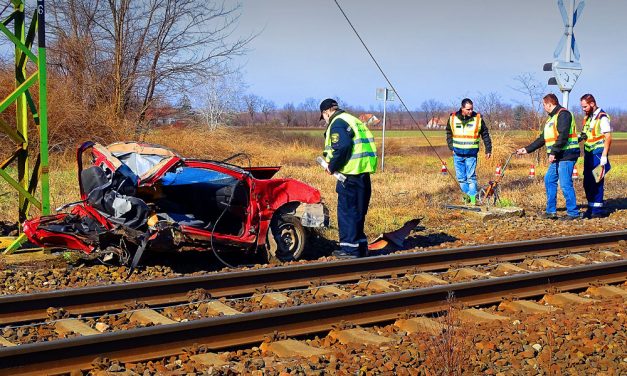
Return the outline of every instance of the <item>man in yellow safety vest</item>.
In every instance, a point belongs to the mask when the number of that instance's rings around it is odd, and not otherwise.
[[[571,220],[579,218],[575,192],[573,185],[572,175],[575,164],[580,154],[575,119],[572,113],[560,105],[556,95],[551,93],[543,97],[543,106],[548,115],[543,130],[537,139],[527,146],[516,150],[518,155],[528,154],[545,145],[548,155],[549,166],[544,179],[547,200],[546,209],[544,217],[548,219],[557,219],[556,207],[558,180],[566,203],[567,215],[561,220]]]
[[[581,107],[585,115],[583,122],[583,130],[580,138],[584,141],[584,174],[583,184],[588,204],[588,208],[582,215],[583,218],[596,218],[601,217],[605,214],[603,210],[604,182],[604,175],[610,170],[611,166],[608,159],[612,138],[610,122],[610,118],[607,113],[597,106],[596,99],[590,94],[586,94],[581,97]],[[598,166],[602,166],[602,172],[599,176],[598,183],[593,174],[593,170]]]
[[[376,171],[377,161],[376,148],[373,136],[366,126],[356,117],[340,109],[338,103],[334,99],[328,98],[320,103],[321,121],[323,118],[328,125],[325,134],[325,145],[323,155],[328,164],[327,173],[332,174],[339,172],[346,178],[342,181],[338,180],[336,184],[336,191],[338,195],[337,216],[338,222],[340,249],[333,252],[334,256],[341,258],[352,258],[367,256],[368,244],[364,229],[365,220],[371,195],[371,185],[370,174]]]
[[[468,98],[464,98],[461,103],[461,107],[457,112],[450,115],[446,128],[447,144],[449,148],[454,154],[454,162],[456,177],[464,194],[464,200],[473,205],[476,203],[477,187],[476,169],[477,163],[477,159],[480,143],[480,138],[483,139],[487,159],[491,158],[492,147],[491,140],[488,129],[480,114],[473,110],[473,102]]]

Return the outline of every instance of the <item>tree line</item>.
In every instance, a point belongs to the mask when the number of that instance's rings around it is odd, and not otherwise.
[[[238,98],[213,96],[214,103],[201,103],[197,109],[198,120],[205,122],[207,126],[212,128],[222,124],[234,126],[312,127],[324,126],[319,119],[318,99],[309,97],[300,102],[289,102],[279,106],[271,100],[258,95],[246,92],[242,88]],[[526,93],[530,96],[529,103],[507,103],[497,92],[479,93],[472,97],[475,109],[480,112],[491,129],[512,130],[538,130],[546,118],[541,105],[541,98],[548,91],[538,91],[538,93]],[[395,129],[444,129],[451,113],[458,110],[461,98],[445,103],[431,98],[408,110],[396,102],[388,102],[386,110],[386,126]],[[356,115],[373,114],[382,120],[383,114],[382,104],[366,107],[349,103],[338,97],[338,102],[342,108]],[[605,108],[612,117],[613,129],[617,131],[627,131],[627,111],[617,108]],[[577,98],[573,98],[570,107],[580,125],[583,117]],[[208,116],[209,109],[222,108],[221,112],[215,116]]]

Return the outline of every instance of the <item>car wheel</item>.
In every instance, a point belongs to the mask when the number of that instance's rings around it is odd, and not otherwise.
[[[267,237],[266,246],[267,259],[271,262],[283,262],[297,260],[302,257],[305,249],[306,237],[306,231],[302,225],[300,219],[292,215],[284,214],[275,214],[271,222]]]

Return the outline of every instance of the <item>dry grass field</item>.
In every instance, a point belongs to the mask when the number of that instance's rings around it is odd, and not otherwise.
[[[324,173],[314,160],[321,152],[323,141],[321,129],[300,132],[271,129],[227,128],[214,131],[196,129],[161,129],[150,134],[145,141],[166,146],[185,156],[220,160],[236,153],[247,153],[253,166],[278,165],[284,166],[277,176],[299,179],[319,189],[331,212],[333,225],[324,235],[332,239],[337,239],[335,212],[337,196],[335,192],[335,180]],[[426,224],[431,219],[445,219],[444,203],[461,204],[461,194],[453,179],[440,174],[441,163],[420,133],[414,132],[386,133],[385,171],[373,175],[373,194],[367,219],[366,232],[369,237],[397,228],[410,218],[423,217]],[[546,163],[541,161],[538,166],[535,155],[513,158],[502,184],[502,197],[505,205],[517,205],[532,213],[542,211],[545,203],[543,179]],[[51,200],[53,208],[78,199],[78,189],[74,152],[51,155]],[[478,169],[479,184],[483,185],[493,178],[496,165],[503,164],[510,152],[528,143],[535,135],[531,133],[493,131],[493,156],[489,161],[480,153]],[[626,140],[616,140],[614,147],[621,155],[613,154],[610,159],[613,166],[606,183],[606,197],[609,204],[615,206],[625,205],[627,168]],[[0,222],[14,222],[17,216],[16,195],[4,181],[0,181]],[[445,146],[444,132],[428,132],[431,142],[449,167],[453,165],[451,154]],[[578,201],[582,206],[585,202],[581,179],[576,184]],[[536,163],[536,179],[528,179],[529,166]],[[233,163],[248,165],[248,160],[241,158]],[[564,207],[563,199],[559,196],[557,208]],[[581,159],[577,165],[581,177],[583,163]],[[381,137],[375,133],[380,150]],[[38,215],[37,211],[32,208],[31,215]]]

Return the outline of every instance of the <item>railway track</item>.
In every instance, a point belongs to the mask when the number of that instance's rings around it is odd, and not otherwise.
[[[364,258],[356,260],[314,263],[245,271],[218,273],[208,275],[93,287],[27,294],[0,296],[0,325],[15,324],[43,320],[48,317],[47,311],[48,307],[62,307],[72,315],[91,315],[119,311],[138,301],[150,306],[156,306],[188,302],[188,292],[201,289],[214,298],[250,295],[263,286],[272,289],[281,289],[305,287],[315,280],[331,283],[356,281],[366,274],[379,277],[416,272],[428,272],[442,270],[455,266],[467,266],[487,264],[493,262],[517,261],[530,257],[547,257],[566,252],[573,253],[588,251],[590,247],[615,246],[618,242],[627,240],[627,231],[614,232],[476,246]]]
[[[442,310],[448,295],[453,292],[458,301],[472,305],[497,303],[505,296],[523,298],[542,295],[549,287],[566,291],[582,289],[593,283],[613,283],[625,281],[627,274],[627,260],[623,260],[501,277],[386,293],[249,313],[228,315],[166,325],[150,326],[122,331],[0,348],[0,374],[38,374],[42,368],[52,373],[61,373],[80,368],[88,368],[94,358],[101,354],[127,362],[179,354],[182,348],[198,343],[208,344],[213,350],[259,342],[269,333],[280,331],[292,336],[326,331],[341,320],[359,324],[371,324],[392,320],[406,310],[416,313],[430,313]],[[624,231],[601,236],[569,238],[551,239],[548,243],[539,241],[510,243],[505,247],[470,247],[476,251],[475,258],[463,248],[455,250],[460,256],[453,262],[450,250],[427,252],[418,255],[437,253],[433,258],[422,258],[421,270],[441,270],[453,264],[485,264],[497,257],[508,261],[523,258],[531,252],[535,254],[553,255],[567,247],[582,251],[593,244],[607,246],[625,239]],[[331,269],[339,267],[338,271],[327,274],[337,280],[359,280],[350,270],[357,270],[362,276],[364,272],[357,265],[364,263],[375,269],[374,274],[386,275],[417,270],[416,266],[407,262],[408,255],[377,256],[377,263],[366,263],[369,259],[325,264]],[[276,285],[302,284],[301,279],[290,277],[284,282],[273,273],[269,273]],[[236,291],[240,294],[246,294],[246,287],[222,284],[217,291]],[[266,272],[294,267],[261,270]],[[252,272],[240,272],[249,278]],[[404,256],[401,261],[393,259]],[[387,263],[383,259],[393,260]]]

